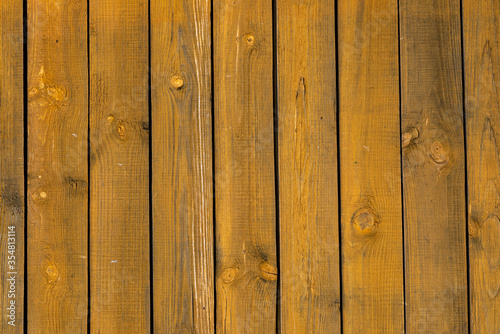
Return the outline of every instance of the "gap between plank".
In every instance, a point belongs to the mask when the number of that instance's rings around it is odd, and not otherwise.
[[[276,245],[277,267],[278,277],[277,275],[276,306],[276,333],[279,334],[281,331],[281,274],[280,265],[281,261],[280,252],[280,212],[279,208],[280,204],[279,199],[279,137],[279,118],[278,95],[278,77],[277,42],[277,0],[272,0],[272,32],[273,74],[273,129],[274,151],[275,202],[276,230]]]
[[[149,177],[148,181],[149,199],[149,241],[150,279],[150,332],[154,334],[154,260],[153,228],[153,192],[152,188],[153,182],[153,170],[152,131],[152,91],[151,54],[152,45],[151,44],[151,0],[148,3],[148,62],[148,111],[149,133]]]
[[[336,82],[335,86],[336,90],[336,117],[337,163],[337,190],[338,212],[338,233],[339,267],[339,290],[340,312],[340,330],[343,334],[343,291],[342,268],[342,235],[341,197],[340,199],[341,190],[340,145],[340,93],[340,81],[339,76],[340,70],[339,61],[340,63],[339,54],[339,37],[338,4],[338,0],[334,3],[335,9],[335,60]]]
[[[217,265],[216,248],[217,250],[216,235],[216,190],[215,147],[215,109],[214,90],[215,92],[214,83],[214,24],[213,13],[214,9],[213,0],[209,2],[211,3],[210,13],[210,28],[211,32],[210,37],[210,45],[211,59],[210,63],[211,71],[211,117],[212,163],[212,215],[212,221],[213,235],[212,239],[213,245],[213,289],[214,295],[213,318],[214,334],[217,332],[217,283],[216,279]]]
[[[400,17],[400,0],[397,0],[397,13],[398,17],[397,21],[398,27],[398,62],[399,84],[399,134],[400,142],[399,146],[400,150],[400,179],[401,195],[400,193],[401,201],[401,215],[402,219],[401,223],[402,233],[402,247],[403,283],[403,303],[404,317],[403,321],[404,327],[404,333],[406,333],[406,316],[407,312],[406,307],[406,265],[405,261],[406,257],[405,249],[405,225],[404,202],[404,192],[403,159],[403,154],[401,142],[402,134],[402,100],[401,65],[401,40]]]
[[[88,294],[87,327],[87,334],[91,334],[91,268],[90,264],[91,252],[91,228],[90,213],[91,193],[90,189],[91,179],[91,167],[90,163],[91,149],[91,129],[90,125],[91,109],[91,88],[90,67],[91,63],[90,58],[90,0],[87,3],[87,103],[88,113],[87,120],[88,124],[87,135],[87,176],[88,180],[87,195],[87,234],[87,282]]]
[[[467,304],[468,326],[468,332],[471,333],[471,313],[470,282],[470,264],[469,241],[469,224],[468,205],[469,201],[468,184],[468,174],[467,143],[467,126],[466,121],[467,117],[466,112],[466,99],[465,76],[465,53],[464,36],[463,13],[463,4],[460,0],[460,17],[461,49],[462,89],[463,126],[464,146],[464,153],[465,197],[465,228],[466,252],[467,274]]]
[[[25,334],[27,332],[28,312],[28,270],[27,272],[28,264],[27,258],[28,248],[28,203],[27,199],[28,193],[28,98],[28,52],[27,48],[28,40],[28,23],[27,0],[23,0],[23,102],[24,100],[23,109],[23,121],[24,133],[23,131],[24,139],[23,147],[24,163],[24,285],[23,283],[24,291],[23,326]]]

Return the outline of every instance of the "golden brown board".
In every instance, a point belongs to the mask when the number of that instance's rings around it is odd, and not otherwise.
[[[150,313],[149,174],[149,90],[148,0],[90,0],[90,146],[90,286],[91,296],[90,325],[91,333],[148,333],[150,329]]]
[[[462,67],[460,11],[460,0],[429,0],[415,1],[401,0],[400,4],[401,72],[402,111],[401,120],[403,155],[403,176],[405,227],[405,261],[406,321],[407,333],[466,333],[468,329],[465,185],[465,168],[463,118]]]
[[[211,68],[211,2],[206,0],[178,0],[167,2],[160,0],[151,0],[152,145],[153,236],[154,254],[153,258],[154,324],[156,333],[214,333],[214,306],[213,211],[212,133]]]
[[[13,0],[3,0],[0,4],[0,32],[1,36],[0,51],[0,236],[0,305],[1,309],[0,326],[0,332],[7,334],[18,334],[23,333],[24,307],[24,222],[25,217],[24,176],[24,140],[23,55],[23,5],[21,1]]]
[[[28,174],[27,185],[28,221],[27,269],[28,273],[27,288],[28,332],[33,333],[87,333],[88,293],[88,246],[87,242],[88,222],[88,82],[87,53],[87,1],[41,1],[29,0],[27,8],[28,14],[28,120],[27,162]]]
[[[256,0],[218,0],[213,2],[214,78],[214,137],[216,225],[216,333],[273,333],[276,328],[277,262],[273,127],[273,71],[272,5],[270,1]]]
[[[477,1],[464,0],[463,5],[463,15],[465,99],[466,113],[468,177],[468,221],[470,268],[470,307],[471,333],[496,333],[500,331],[500,195],[499,189],[500,181],[499,139],[500,127],[500,83],[499,79],[500,63],[500,2],[491,0]]]
[[[276,13],[277,51],[277,83],[279,187],[280,265],[281,270],[280,291],[280,333],[340,333],[340,286],[337,163],[337,121],[335,7],[328,1],[307,2],[278,0]]]
[[[496,0],[77,0],[1,0],[0,7],[0,333],[263,333],[495,333],[500,331],[500,161],[497,134],[500,130],[500,39],[500,3]],[[10,303],[15,299],[15,327],[9,324]]]
[[[342,0],[338,2],[339,74],[339,126],[341,219],[342,229],[342,273],[343,333],[403,333],[404,327],[403,260],[400,142],[399,109],[398,22],[397,1],[368,0],[364,1],[352,1]]]

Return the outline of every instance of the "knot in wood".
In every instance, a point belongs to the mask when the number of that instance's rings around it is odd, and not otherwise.
[[[352,223],[358,233],[364,235],[370,234],[374,232],[378,224],[376,216],[372,213],[370,209],[364,207],[355,213],[352,219]]]
[[[245,37],[245,39],[248,45],[252,46],[255,42],[255,36],[254,36],[251,34],[247,34]]]
[[[222,273],[221,278],[222,282],[226,284],[228,284],[232,282],[236,279],[239,269],[237,268],[228,268]]]
[[[51,87],[47,88],[47,94],[51,97],[56,101],[63,101],[65,96],[65,94],[63,90],[59,88],[54,86],[55,87]]]
[[[43,67],[42,67],[38,75],[38,79],[37,86],[30,89],[28,93],[28,98],[29,102],[36,102],[41,107],[49,107],[57,104],[67,99],[66,95],[66,91],[65,87],[60,85],[56,85],[52,83],[48,80]]]
[[[121,138],[125,137],[126,134],[124,125],[120,123],[119,125],[118,123],[117,131]]]
[[[419,131],[415,128],[409,128],[402,136],[402,147],[404,148],[410,145],[415,139],[419,137]]]
[[[470,218],[469,217],[468,229],[468,233],[471,238],[475,238],[478,237],[479,233],[479,228],[477,223],[474,219]]]
[[[175,75],[171,77],[171,85],[176,89],[180,89],[184,86],[184,82],[183,78],[179,75]]]
[[[266,261],[263,262],[259,264],[260,271],[261,277],[268,281],[276,281],[278,277],[278,273],[277,268]]]
[[[432,160],[438,164],[447,164],[449,160],[448,152],[446,151],[441,142],[437,141],[435,141],[431,146],[429,154]]]
[[[46,269],[46,273],[48,277],[48,282],[49,284],[54,283],[58,280],[59,280],[59,273],[57,267],[53,264],[49,264]]]

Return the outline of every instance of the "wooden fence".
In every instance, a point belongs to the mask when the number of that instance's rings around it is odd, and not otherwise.
[[[500,333],[500,1],[489,0],[2,0],[0,6],[0,333],[283,333]]]

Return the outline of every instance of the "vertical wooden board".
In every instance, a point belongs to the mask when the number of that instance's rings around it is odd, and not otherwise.
[[[290,1],[278,0],[277,5],[278,108],[279,144],[280,256],[281,277],[280,282],[280,333],[340,333],[340,292],[339,271],[337,158],[336,87],[335,9],[330,1]]]
[[[216,200],[216,316],[217,333],[270,333],[276,331],[276,309],[277,271],[275,199],[274,177],[273,90],[272,1],[254,0],[216,0],[214,4],[214,32],[215,136]]]
[[[24,181],[24,156],[23,149],[24,145],[23,126],[24,119],[23,100],[23,7],[22,1],[12,0],[3,0],[0,5],[0,32],[1,36],[0,51],[0,264],[0,305],[1,309],[0,326],[0,332],[6,334],[23,333],[24,289],[24,218],[25,214]]]
[[[150,329],[149,183],[149,153],[148,48],[148,0],[90,0],[90,7],[90,134],[91,138],[90,175],[90,233],[91,333],[148,333]]]
[[[413,1],[401,0],[400,6],[402,119],[401,123],[402,129],[405,229],[406,297],[407,309],[406,320],[408,333],[466,333],[468,329],[466,237],[465,212],[465,189],[461,51],[460,0],[431,0]]]
[[[500,2],[493,0],[474,1],[463,0],[463,14],[465,75],[466,113],[468,172],[468,193],[470,277],[471,327],[473,333],[500,333],[500,188],[500,162],[499,155],[500,137],[500,75]]]
[[[152,117],[153,165],[153,231],[154,253],[153,277],[154,325],[156,333],[214,333],[214,306],[213,209],[212,161],[211,42],[211,2],[207,0],[177,0],[169,2],[153,0],[151,4]]]
[[[88,287],[87,233],[88,229],[88,91],[87,40],[87,2],[83,0],[73,1],[68,0],[46,1],[28,0],[28,199],[28,243],[27,248],[28,292],[28,332],[33,333],[57,333],[66,332],[87,333]]]
[[[344,333],[402,333],[404,329],[403,261],[400,148],[399,102],[398,29],[397,1],[368,0],[364,1],[352,1],[340,0],[339,5],[339,99],[340,107],[339,111],[341,194],[343,307]]]

